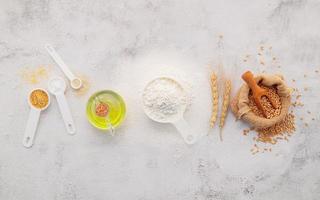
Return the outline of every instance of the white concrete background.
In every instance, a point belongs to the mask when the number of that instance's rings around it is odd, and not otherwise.
[[[320,67],[320,2],[316,0],[264,0],[260,1],[202,0],[137,0],[133,1],[113,0],[86,1],[82,0],[53,1],[45,0],[0,0],[0,103],[1,107],[0,124],[0,200],[85,199],[138,199],[142,200],[177,199],[189,200],[216,199],[291,199],[320,199],[319,100],[319,76],[313,72]],[[304,108],[295,110],[296,115],[306,117],[309,109],[316,121],[309,120],[309,127],[304,127],[301,121],[297,120],[297,130],[290,142],[277,144],[272,153],[251,156],[252,139],[241,135],[246,125],[236,121],[230,113],[224,131],[225,139],[223,143],[218,141],[218,129],[213,130],[209,136],[204,136],[200,142],[190,147],[186,146],[172,126],[158,124],[147,119],[141,108],[141,92],[145,84],[156,76],[167,75],[173,76],[190,87],[193,102],[185,117],[199,133],[206,134],[208,130],[208,120],[210,113],[210,97],[208,81],[208,64],[217,62],[219,35],[223,35],[224,47],[223,58],[227,71],[231,71],[235,84],[241,83],[240,75],[246,68],[258,72],[266,71],[283,73],[291,86],[298,87],[301,91],[305,87],[309,88],[303,95]],[[55,99],[41,117],[35,144],[32,149],[25,149],[21,143],[29,110],[26,100],[28,91],[33,87],[46,87],[46,79],[36,85],[25,84],[18,75],[21,69],[41,65],[54,65],[50,75],[63,75],[42,47],[47,42],[52,43],[76,73],[88,76],[92,85],[87,95],[78,98],[69,88],[66,94],[78,129],[76,136],[67,136]],[[85,103],[90,94],[99,89],[112,89],[121,94],[126,100],[128,111],[126,120],[113,138],[92,128],[85,118]],[[272,52],[267,53],[265,67],[258,63],[257,49],[261,45],[272,46]],[[282,68],[277,68],[270,60],[275,55]],[[247,54],[251,55],[250,61],[243,63],[242,59]],[[291,79],[297,79],[293,85]]]

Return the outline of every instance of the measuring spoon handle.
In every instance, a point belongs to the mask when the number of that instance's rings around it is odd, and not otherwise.
[[[57,94],[56,97],[59,107],[62,117],[66,127],[68,133],[72,135],[76,133],[76,129],[74,123],[70,110],[70,109],[64,94]]]
[[[47,51],[53,59],[58,65],[68,78],[71,81],[75,79],[76,78],[72,72],[70,70],[68,66],[67,66],[59,55],[54,48],[50,44],[46,44],[45,47]]]
[[[193,144],[197,141],[198,137],[198,135],[195,130],[193,130],[190,126],[185,120],[184,118],[183,118],[178,121],[173,123],[173,124],[179,132],[183,138],[186,143],[189,144]]]
[[[33,144],[36,132],[39,119],[41,111],[36,109],[31,109],[29,113],[29,117],[27,123],[27,124],[24,135],[22,143],[24,147],[30,148]]]

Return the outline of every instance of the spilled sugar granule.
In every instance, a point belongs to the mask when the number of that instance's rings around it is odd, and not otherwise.
[[[82,86],[81,88],[77,90],[73,90],[77,96],[84,96],[86,93],[87,95],[87,93],[91,87],[91,83],[88,77],[84,75],[79,75],[78,77],[80,78],[82,82]]]
[[[52,67],[51,66],[39,65],[40,66],[29,68],[31,67],[28,67],[22,68],[19,72],[20,75],[22,80],[27,83],[30,84],[36,84],[43,80],[48,79],[49,73],[50,72]]]

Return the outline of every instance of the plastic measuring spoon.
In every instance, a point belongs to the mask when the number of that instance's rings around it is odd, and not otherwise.
[[[68,133],[72,135],[75,134],[76,131],[74,123],[68,104],[64,94],[66,88],[66,84],[64,80],[60,77],[54,77],[49,80],[48,85],[49,92],[53,94],[56,97],[59,107],[63,119]]]
[[[28,102],[31,109],[29,115],[23,139],[23,146],[30,148],[33,144],[36,132],[39,119],[41,111],[45,110],[49,105],[50,103],[50,96],[46,90],[39,88],[38,88],[31,91],[28,96]],[[33,92],[35,92],[38,90],[44,92],[47,96],[48,97],[48,101],[46,105],[41,108],[38,108],[33,105],[31,101],[31,98],[33,94]]]
[[[78,77],[77,77],[73,74],[69,68],[64,62],[59,55],[55,50],[50,44],[46,44],[45,47],[47,51],[53,59],[58,65],[67,77],[69,79],[71,87],[74,89],[80,89],[82,86],[82,80]]]
[[[177,112],[169,117],[167,118],[162,118],[158,116],[160,115],[155,115],[153,111],[144,102],[144,111],[148,117],[157,122],[162,123],[170,123],[174,125],[184,140],[187,144],[193,144],[198,140],[199,136],[196,132],[185,120],[183,116],[185,111],[187,107],[186,104],[181,105]],[[177,88],[177,92],[181,95],[186,95],[186,94],[183,88],[178,82],[173,79],[165,77],[162,77],[155,79],[148,84],[147,85],[144,91],[143,97],[145,97],[148,92],[150,92],[149,87],[153,84],[160,84],[161,81],[165,81],[168,82]],[[145,102],[145,99],[142,100]]]

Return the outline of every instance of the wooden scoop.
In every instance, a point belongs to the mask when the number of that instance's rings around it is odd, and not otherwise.
[[[278,107],[276,103],[269,95],[266,89],[261,88],[256,82],[252,73],[253,72],[247,71],[242,76],[242,78],[247,84],[252,91],[253,95],[253,99],[259,110],[263,112],[264,117],[268,117],[266,116],[266,112],[261,103],[261,98],[262,96],[266,96],[269,100],[274,108],[276,108]]]

